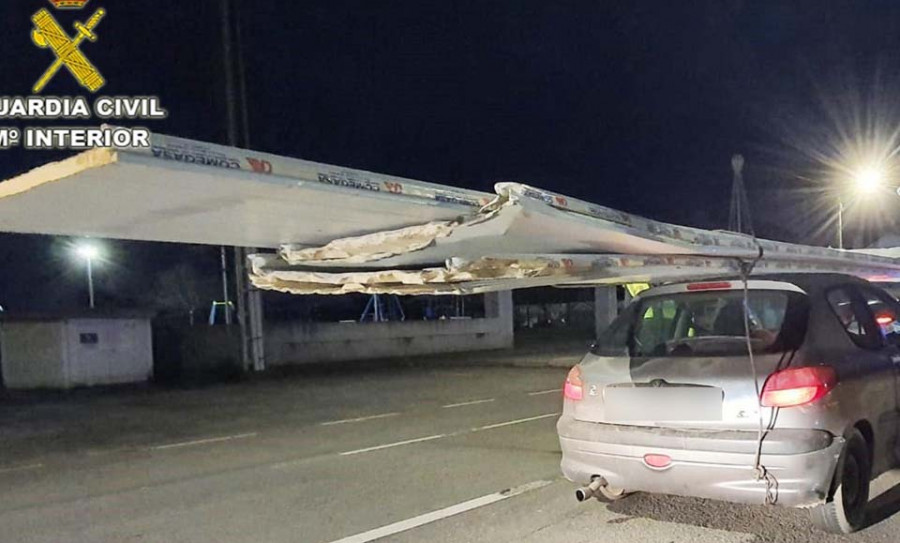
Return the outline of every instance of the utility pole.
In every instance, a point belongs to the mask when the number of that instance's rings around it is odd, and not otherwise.
[[[231,0],[221,0],[222,30],[226,109],[228,144],[234,147],[249,148],[249,133],[246,88],[240,44],[240,26],[237,20],[237,15]],[[234,247],[234,270],[236,289],[236,315],[240,330],[242,368],[246,370],[262,371],[265,367],[263,344],[262,294],[256,288],[248,288],[246,269],[247,248]]]
[[[231,325],[231,317],[230,298],[228,282],[227,259],[226,248],[224,245],[220,247],[220,262],[222,286],[224,306],[225,316],[225,325]]]

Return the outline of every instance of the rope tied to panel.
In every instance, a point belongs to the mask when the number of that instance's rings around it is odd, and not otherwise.
[[[749,279],[755,267],[764,257],[764,248],[754,238],[759,254],[752,260],[736,259],[743,287],[743,301],[744,309],[743,314],[745,338],[754,386],[757,406],[758,424],[758,432],[753,465],[755,480],[765,482],[765,496],[764,500],[766,505],[773,505],[777,500],[777,480],[762,463],[762,448],[767,430],[763,418],[762,393],[752,343],[750,323]]]

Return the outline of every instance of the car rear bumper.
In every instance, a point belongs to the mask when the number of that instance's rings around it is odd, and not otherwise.
[[[569,415],[563,415],[557,425],[562,453],[561,469],[567,479],[585,485],[595,476],[603,476],[611,486],[637,491],[699,497],[742,503],[765,503],[766,483],[756,479],[754,468],[757,432],[686,430],[639,427],[577,421]],[[817,505],[825,500],[844,440],[822,430],[772,430],[767,433],[763,443],[762,464],[775,481],[774,496],[778,505],[798,507]],[[650,453],[668,455],[673,461],[664,469],[651,468],[644,463],[643,456]]]

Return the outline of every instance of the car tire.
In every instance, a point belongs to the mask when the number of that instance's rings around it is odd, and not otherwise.
[[[870,455],[866,441],[858,430],[853,430],[846,438],[846,443],[838,461],[833,486],[834,491],[827,502],[810,510],[811,521],[819,530],[839,534],[848,534],[863,528],[865,521],[866,506],[868,502],[871,473]]]
[[[617,487],[611,487],[607,485],[599,487],[599,495],[597,496],[601,501],[614,502],[626,497],[632,493]]]

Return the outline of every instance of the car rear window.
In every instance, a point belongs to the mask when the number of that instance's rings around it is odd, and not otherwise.
[[[719,291],[689,292],[647,297],[633,304],[601,335],[591,352],[602,356],[665,357],[721,356],[739,356],[747,354],[744,320],[744,296],[742,290],[723,290]],[[750,290],[748,300],[751,343],[755,353],[779,352],[798,347],[804,337],[808,311],[805,295],[796,292],[775,290]]]

